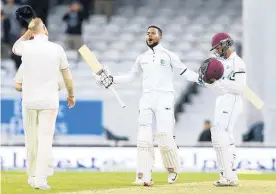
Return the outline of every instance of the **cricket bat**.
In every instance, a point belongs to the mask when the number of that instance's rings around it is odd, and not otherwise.
[[[81,55],[86,62],[91,68],[93,72],[97,74],[98,73],[103,71],[103,67],[98,60],[91,50],[85,45],[83,45],[83,46],[78,49],[80,50],[78,50]],[[113,92],[116,97],[116,98],[120,104],[122,108],[125,108],[126,106],[124,102],[123,102],[113,86],[112,85],[107,88],[109,89]]]
[[[260,110],[264,107],[264,103],[251,89],[247,86],[246,86],[243,92],[243,96],[250,102],[258,109]]]

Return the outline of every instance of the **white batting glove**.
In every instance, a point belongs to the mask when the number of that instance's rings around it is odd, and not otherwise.
[[[104,69],[107,74],[107,75],[111,76],[111,74],[110,69],[106,66],[104,66]]]
[[[108,80],[110,81],[105,80],[105,84],[102,85],[105,85],[109,83],[111,85],[115,82],[113,82],[113,76],[112,76],[110,71],[108,67],[106,66],[104,66],[104,70],[107,75],[109,79]],[[107,81],[108,83],[106,83]]]
[[[98,85],[102,87],[103,85],[101,81],[101,76],[96,74],[96,73],[93,72],[93,77],[95,80],[97,84]]]
[[[103,69],[103,73],[102,71],[100,75],[99,75],[95,73],[93,73],[93,76],[96,81],[97,84],[102,87],[107,88],[113,84],[113,78],[110,73],[109,69],[105,66]]]

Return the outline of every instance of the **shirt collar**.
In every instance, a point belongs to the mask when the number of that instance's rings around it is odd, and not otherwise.
[[[164,49],[162,45],[161,44],[160,42],[159,44],[154,47],[152,48],[154,49],[149,48],[149,51],[155,51]]]
[[[236,52],[232,52],[232,54],[226,59],[232,59],[236,57],[237,56]]]
[[[34,38],[36,40],[48,40],[48,36],[46,35],[35,35]]]

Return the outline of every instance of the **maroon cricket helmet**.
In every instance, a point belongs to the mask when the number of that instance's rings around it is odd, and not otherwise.
[[[222,33],[218,33],[214,35],[211,42],[212,46],[212,47],[210,51],[214,50],[215,49],[219,46],[221,46],[222,49],[220,54],[219,55],[220,57],[224,57],[226,56],[226,52],[234,43],[234,42],[231,37],[227,33],[221,32]]]
[[[214,58],[210,58],[205,60],[199,69],[199,81],[203,81],[209,84],[211,84],[215,81],[221,79],[224,73],[224,67],[222,63],[218,60]]]

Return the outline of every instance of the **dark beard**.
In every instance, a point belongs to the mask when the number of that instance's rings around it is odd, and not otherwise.
[[[154,43],[151,45],[150,46],[146,40],[146,42],[147,46],[152,49],[159,44],[159,41],[155,43]]]

